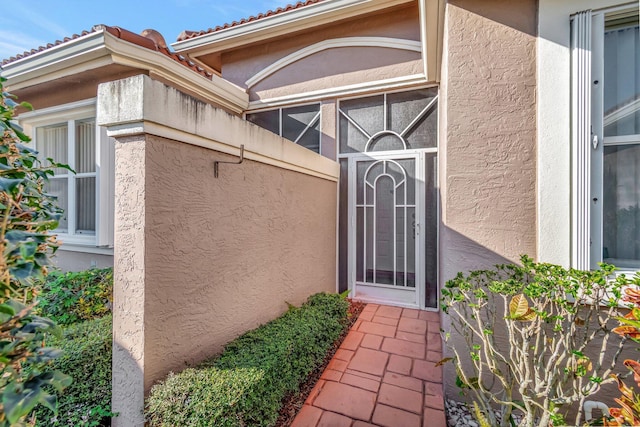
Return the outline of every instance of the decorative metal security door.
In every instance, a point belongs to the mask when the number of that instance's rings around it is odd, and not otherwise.
[[[388,154],[369,153],[350,158],[350,215],[352,223],[351,254],[351,279],[354,296],[364,299],[409,306],[419,306],[420,288],[418,284],[422,283],[422,254],[419,235],[422,202],[418,190],[424,180],[419,178],[423,172],[420,153]]]

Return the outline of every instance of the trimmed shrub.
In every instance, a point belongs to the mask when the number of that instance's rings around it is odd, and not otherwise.
[[[83,271],[62,273],[58,272],[52,272],[41,285],[41,293],[38,297],[38,303],[36,310],[42,315],[50,318],[62,325],[68,325],[88,320],[100,318],[110,313],[113,289],[113,268],[91,269]]]
[[[151,426],[218,426],[223,427],[250,426],[272,426],[277,420],[279,410],[283,400],[289,393],[296,392],[312,371],[322,364],[328,351],[344,330],[347,324],[348,302],[337,294],[315,294],[300,308],[291,307],[284,315],[241,336],[227,345],[220,357],[205,362],[197,367],[188,369],[178,374],[170,374],[166,380],[152,388],[147,404],[147,417]]]
[[[61,339],[52,339],[51,345],[57,346],[64,351],[63,355],[54,361],[52,368],[60,370],[74,378],[72,383],[59,398],[57,416],[43,407],[36,412],[38,426],[100,426],[104,418],[112,415],[110,411],[111,404],[112,342],[112,319],[110,315],[99,319],[86,321],[66,328]]]

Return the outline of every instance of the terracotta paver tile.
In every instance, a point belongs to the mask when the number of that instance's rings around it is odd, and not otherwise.
[[[439,322],[440,320],[440,316],[438,312],[426,311],[421,311],[418,317],[419,319],[434,322]]]
[[[443,388],[442,384],[425,381],[424,385],[425,387],[425,395],[428,395],[443,396]]]
[[[352,329],[356,331],[357,331],[359,327],[363,321],[362,319],[357,319],[354,323]]]
[[[359,371],[351,370],[352,369],[347,369],[344,373],[349,374],[357,376],[375,381],[379,382],[383,379],[381,375],[373,375]]]
[[[329,370],[333,370],[343,372],[346,368],[348,364],[348,362],[339,359],[333,358],[328,364],[326,369]]]
[[[376,315],[379,316],[388,317],[398,319],[400,318],[403,309],[398,307],[384,306],[380,306],[376,312]]]
[[[368,423],[361,421],[355,421],[352,427],[377,427],[376,425]]]
[[[381,347],[382,351],[409,357],[416,359],[424,359],[426,352],[425,344],[411,342],[397,339],[393,338],[385,338]]]
[[[364,311],[359,315],[358,320],[367,321],[371,321],[373,318],[375,314],[375,311],[368,311],[366,312]]]
[[[423,335],[427,333],[427,321],[418,319],[405,318],[401,318],[398,324],[398,331],[411,332],[409,333],[419,334]]]
[[[369,420],[374,409],[376,398],[376,393],[371,392],[345,384],[332,382],[327,382],[315,400],[314,405],[320,408],[334,412],[357,419],[364,420]]]
[[[397,326],[400,319],[396,319],[387,317],[378,316],[374,316],[372,320],[370,320],[374,323],[378,323],[393,326]]]
[[[442,339],[439,333],[438,334],[429,332],[427,335],[427,348],[428,350],[437,351],[442,351]]]
[[[419,315],[420,311],[420,310],[404,308],[401,317],[417,319]]]
[[[408,332],[401,331],[397,331],[396,334],[396,338],[399,339],[407,341],[415,342],[424,344],[425,342],[426,344],[426,335],[422,334],[416,334]]]
[[[315,427],[323,413],[321,409],[308,405],[303,405],[303,406],[291,425],[291,427]]]
[[[390,357],[389,362],[387,366],[388,371],[394,372],[405,375],[410,375],[411,371],[412,359],[407,357],[393,354]]]
[[[383,378],[383,383],[385,383],[412,390],[421,393],[423,388],[423,384],[421,380],[413,377],[401,375],[396,373],[390,372],[386,372]]]
[[[351,350],[356,350],[358,347],[364,335],[363,333],[352,330],[347,334],[340,348]]]
[[[436,367],[435,363],[427,361],[421,360],[414,360],[412,372],[412,376],[428,381],[438,383],[442,383],[442,367]]]
[[[380,347],[382,343],[383,338],[382,336],[369,334],[365,334],[365,335],[361,342],[360,346],[362,347],[374,349],[378,350]]]
[[[352,419],[329,411],[325,411],[322,415],[318,424],[317,423],[317,427],[350,427],[352,423]]]
[[[325,381],[321,379],[320,379],[311,391],[305,402],[306,405],[312,405],[315,398],[318,395],[325,383]]]
[[[445,416],[444,411],[430,408],[425,408],[424,417],[423,427],[447,427],[446,419]]]
[[[372,422],[383,427],[420,427],[420,416],[406,411],[379,404],[380,405],[376,405],[375,411],[373,415]],[[425,427],[430,426],[430,424],[425,424]]]
[[[432,395],[425,395],[424,398],[424,403],[425,407],[428,407],[439,410],[444,410],[444,400],[442,396]]]
[[[368,322],[364,321],[366,322],[362,322],[358,329],[359,333],[369,333],[386,337],[394,337],[396,332],[396,328],[395,326],[379,324],[379,323]]]
[[[427,322],[427,328],[428,332],[435,333],[440,333],[440,323],[438,322]]]
[[[435,362],[439,362],[441,359],[442,361],[442,356],[441,352],[437,351],[427,351],[426,360],[428,361]]]
[[[330,369],[325,369],[321,375],[321,379],[331,381],[340,381],[340,380],[342,376],[342,372]]]
[[[381,376],[384,372],[389,355],[385,352],[364,348],[359,348],[352,359],[349,363],[348,368],[350,369]]]
[[[378,395],[378,403],[380,403],[420,414],[423,406],[423,397],[422,393],[393,385],[382,383]]]
[[[340,348],[335,352],[334,358],[348,362],[349,361],[350,361],[353,356],[355,352],[351,350],[348,350]]]
[[[346,384],[365,389],[373,392],[377,392],[379,388],[380,384],[380,380],[375,380],[352,374],[348,373],[344,373],[341,378],[340,382]]]
[[[375,313],[379,307],[379,305],[375,304],[367,304],[364,308],[362,312],[373,312]]]

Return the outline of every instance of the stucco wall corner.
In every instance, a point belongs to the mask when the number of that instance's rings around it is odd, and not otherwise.
[[[123,79],[99,84],[98,86],[97,99],[97,125],[106,127],[128,123],[141,121],[144,117],[144,106],[145,92],[145,88],[149,86],[152,80],[147,75],[137,75]]]

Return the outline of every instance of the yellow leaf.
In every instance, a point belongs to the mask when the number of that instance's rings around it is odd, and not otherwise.
[[[435,364],[436,367],[441,366],[450,361],[454,359],[450,357],[447,357],[439,361]]]
[[[534,321],[537,316],[537,314],[530,308],[528,308],[527,312],[523,315],[513,320],[516,320],[526,322]]]
[[[518,294],[513,297],[509,305],[510,317],[513,319],[517,319],[523,316],[528,313],[529,309],[528,302],[526,298],[523,294]]]

